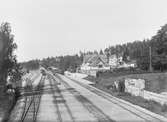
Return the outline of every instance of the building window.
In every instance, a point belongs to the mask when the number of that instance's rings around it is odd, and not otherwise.
[[[100,65],[97,66],[100,68],[102,68],[104,66],[100,64]]]

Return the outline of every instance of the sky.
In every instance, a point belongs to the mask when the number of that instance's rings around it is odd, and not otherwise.
[[[17,43],[18,47],[17,51],[15,52],[18,57],[18,61],[27,61],[33,59],[41,59],[50,56],[70,55],[78,53],[80,51],[97,50],[104,49],[109,46],[119,44],[150,38],[160,29],[160,27],[167,23],[167,0],[0,0],[1,5],[0,10],[0,22],[9,22],[12,28],[12,32],[15,37],[15,42]]]

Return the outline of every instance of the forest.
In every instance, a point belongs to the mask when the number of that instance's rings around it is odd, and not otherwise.
[[[82,64],[84,55],[89,54],[104,54],[108,56],[115,54],[118,56],[123,56],[123,60],[127,63],[128,59],[137,61],[137,65],[141,70],[145,70],[145,71],[149,70],[150,62],[151,62],[152,69],[155,71],[163,71],[167,69],[167,24],[163,25],[160,30],[158,30],[156,34],[149,39],[145,39],[141,41],[138,40],[138,41],[131,42],[120,45],[110,46],[107,48],[106,49],[97,51],[98,50],[93,51],[89,51],[85,52],[80,51],[78,54],[74,55],[59,56],[55,57],[51,57],[45,58],[39,61],[44,67],[54,66],[59,68],[65,71],[66,70],[74,71],[75,72],[77,68],[78,67]],[[28,62],[31,63],[33,62]]]

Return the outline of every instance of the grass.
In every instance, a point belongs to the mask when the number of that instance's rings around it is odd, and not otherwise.
[[[153,73],[137,74],[122,75],[120,74],[121,75],[116,74],[118,75],[114,75],[111,73],[105,73],[101,74],[98,78],[95,78],[91,76],[89,76],[86,78],[85,79],[95,82],[104,86],[110,86],[115,82],[113,81],[120,80],[127,78],[144,79],[145,79],[146,83],[145,86],[145,90],[146,90],[158,93],[165,92],[167,92],[167,73]]]
[[[116,97],[122,99],[131,103],[135,105],[137,105],[148,110],[153,112],[164,116],[167,117],[167,105],[161,105],[160,103],[150,100],[146,100],[143,98],[139,96],[132,96],[131,94],[127,93],[121,93],[114,91],[113,91],[109,88],[106,87],[99,84],[97,84],[93,85],[97,88],[98,88],[106,92],[107,92]]]
[[[167,73],[153,73],[135,74],[127,74],[129,75],[124,74],[124,75],[119,74],[114,75],[116,74],[107,73],[103,73],[97,78],[90,76],[89,76],[83,79],[85,79],[96,83],[94,86],[113,95],[114,96],[119,98],[130,102],[131,103],[142,107],[153,112],[167,117],[167,105],[161,105],[160,103],[150,100],[146,100],[143,98],[139,96],[133,96],[128,93],[120,93],[113,90],[112,89],[112,84],[117,80],[122,80],[126,78],[134,78],[139,79],[137,78],[144,79],[145,79],[146,83],[146,90],[158,93],[164,92],[166,91],[167,93]]]

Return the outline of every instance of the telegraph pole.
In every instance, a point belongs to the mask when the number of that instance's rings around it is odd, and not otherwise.
[[[151,45],[149,48],[149,69],[151,73],[153,71],[152,66],[152,54]]]

